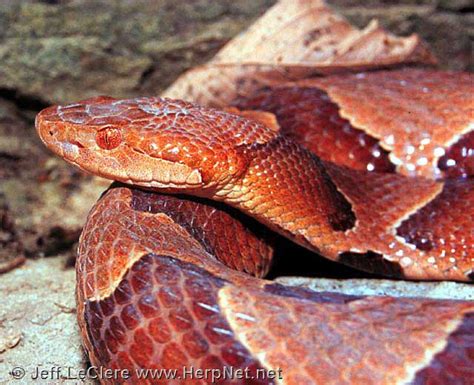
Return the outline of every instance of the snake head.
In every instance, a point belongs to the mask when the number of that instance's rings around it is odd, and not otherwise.
[[[155,97],[120,100],[104,96],[88,99],[71,105],[50,107],[40,112],[36,119],[36,128],[43,142],[54,152],[69,162],[88,172],[107,178],[145,187],[176,191],[216,189],[224,185],[244,172],[249,161],[246,149],[250,143],[266,142],[274,132],[260,124],[226,112],[204,108],[186,102]]]

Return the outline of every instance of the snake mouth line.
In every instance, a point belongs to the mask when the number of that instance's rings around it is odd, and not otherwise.
[[[124,167],[120,160],[112,158],[110,159],[104,158],[102,162],[94,162],[97,166],[97,168],[82,165],[81,168],[96,175],[128,184],[161,190],[183,190],[200,188],[203,183],[201,173],[197,170],[186,165],[161,159],[141,155],[145,160],[130,159],[125,162],[135,164],[142,161],[143,166],[139,168]]]
[[[203,179],[199,170],[184,164],[150,156],[131,147],[131,157],[137,159],[132,159],[132,165],[136,162],[144,162],[144,167],[136,168],[126,174],[129,176],[129,183],[137,184],[146,187],[150,187],[163,189],[172,188],[194,188],[201,187],[203,183]]]

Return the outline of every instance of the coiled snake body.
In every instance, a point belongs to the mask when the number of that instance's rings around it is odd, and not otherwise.
[[[130,378],[102,378],[102,383],[208,383],[210,378],[144,379],[136,375],[139,368],[245,369],[246,378],[220,378],[220,383],[245,384],[393,384],[397,383],[466,384],[474,377],[474,305],[468,302],[384,297],[360,297],[316,292],[277,284],[260,279],[269,269],[273,251],[271,237],[255,220],[299,244],[326,257],[368,271],[412,279],[469,280],[473,277],[474,240],[473,137],[467,98],[469,76],[431,71],[407,70],[317,79],[261,90],[224,111],[201,107],[187,102],[153,97],[120,100],[101,96],[69,105],[46,108],[37,116],[37,131],[48,148],[85,171],[118,181],[100,199],[90,213],[80,241],[77,274],[78,315],[84,343],[94,366],[130,370]],[[261,369],[280,371],[276,378],[257,376]],[[370,96],[371,87],[379,88]]]

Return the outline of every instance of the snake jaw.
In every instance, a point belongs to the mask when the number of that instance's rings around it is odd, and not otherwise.
[[[133,164],[141,163],[144,167],[130,169],[127,173],[123,182],[139,185],[143,187],[154,188],[162,190],[185,190],[203,187],[203,181],[200,171],[178,162],[173,162],[158,158],[153,158],[140,154],[135,153],[132,157],[132,160],[125,160],[125,163],[129,161]],[[117,180],[117,175],[112,178]]]
[[[124,151],[124,148],[113,150],[108,152],[93,151],[87,148],[84,148],[79,145],[66,142],[61,142],[57,147],[64,159],[86,172],[109,179],[148,188],[157,189],[164,191],[174,192],[199,188],[203,186],[202,176],[199,170],[191,168],[187,165],[158,158],[152,158],[145,155],[132,151]],[[142,165],[139,167],[134,167],[138,164]]]

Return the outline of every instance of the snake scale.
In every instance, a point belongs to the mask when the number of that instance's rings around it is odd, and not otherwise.
[[[137,368],[159,368],[242,369],[246,376],[217,379],[216,384],[468,384],[474,377],[474,303],[466,301],[342,295],[286,286],[262,279],[272,264],[274,232],[322,256],[367,271],[404,279],[470,281],[474,274],[474,132],[472,126],[472,75],[428,70],[408,69],[316,78],[267,88],[237,100],[225,110],[202,107],[185,101],[153,97],[120,100],[108,97],[96,97],[68,105],[48,107],[37,116],[36,127],[43,142],[55,153],[84,171],[116,181],[92,208],[81,236],[77,262],[78,317],[85,348],[94,367],[130,370],[128,378],[102,378],[101,383],[153,384],[210,383],[206,378],[144,379],[137,376]],[[269,376],[270,369],[281,375]]]

